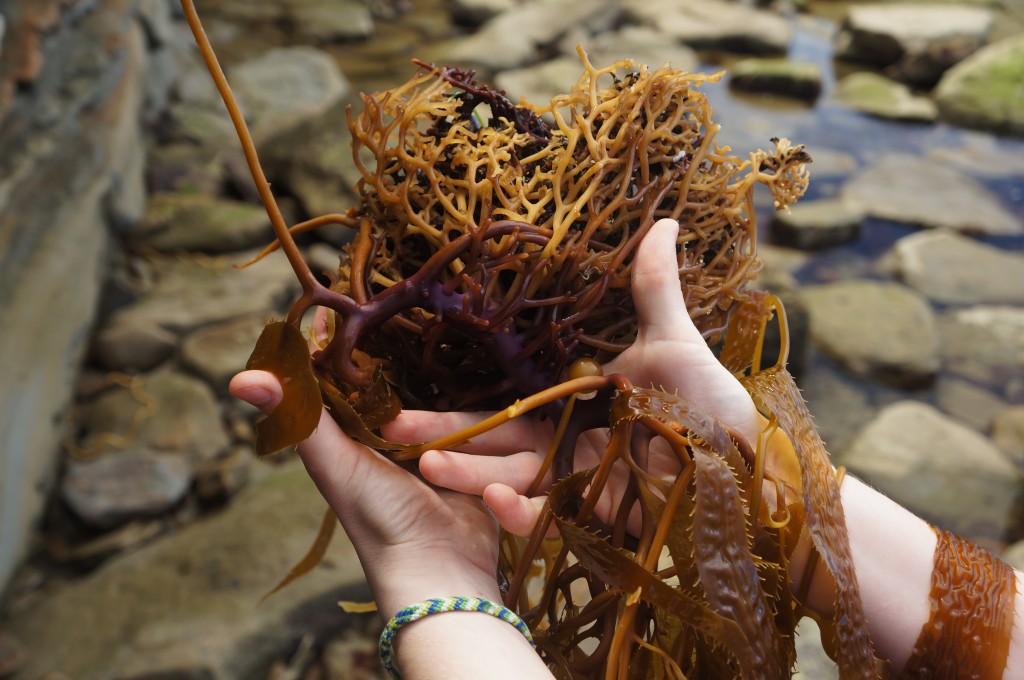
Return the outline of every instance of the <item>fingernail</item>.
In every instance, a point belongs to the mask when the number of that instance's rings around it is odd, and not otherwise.
[[[273,400],[274,394],[265,388],[254,386],[244,388],[239,392],[238,397],[254,406],[260,407],[268,404]]]

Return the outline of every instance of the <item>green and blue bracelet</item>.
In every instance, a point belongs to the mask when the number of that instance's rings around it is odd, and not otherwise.
[[[401,677],[394,666],[391,653],[394,638],[403,626],[432,614],[460,611],[486,613],[512,625],[524,635],[531,645],[535,644],[529,629],[519,616],[506,607],[481,598],[452,596],[446,597],[432,598],[405,608],[396,613],[385,626],[379,641],[379,652],[382,662],[390,677],[397,680]]]

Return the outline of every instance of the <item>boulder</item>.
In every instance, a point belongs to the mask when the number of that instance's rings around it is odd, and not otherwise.
[[[159,193],[151,196],[146,212],[140,225],[128,235],[133,248],[154,250],[159,252],[196,251],[211,253],[231,252],[264,245],[274,239],[269,219],[263,207],[200,193]]]
[[[625,0],[623,4],[632,19],[669,34],[694,49],[720,49],[751,54],[784,54],[792,38],[792,26],[786,19],[776,13],[722,0]]]
[[[938,380],[936,395],[936,405],[943,411],[955,417],[966,424],[981,432],[989,432],[995,418],[1010,406],[1007,402],[990,391],[971,382],[951,375]]]
[[[799,385],[814,420],[814,424],[828,451],[833,455],[845,449],[865,424],[877,414],[879,407],[875,402],[872,391],[826,362],[820,362],[801,379]]]
[[[1024,71],[1024,35],[1017,35],[987,46],[959,64],[944,75],[935,91],[935,96],[942,119],[956,125],[985,130],[1001,134],[1024,136],[1024,87],[1020,76]]]
[[[345,626],[346,616],[337,606],[338,600],[366,601],[369,593],[353,549],[343,532],[338,531],[321,565],[258,606],[260,600],[302,556],[312,543],[326,505],[300,465],[288,464],[240,493],[225,510],[181,529],[170,537],[109,561],[87,577],[71,582],[5,621],[5,628],[27,644],[29,660],[13,680],[28,680],[56,672],[81,680],[154,677],[236,680],[267,676],[271,664],[289,654],[299,639],[308,634],[321,640]]]
[[[1016,499],[1022,488],[1020,474],[991,441],[975,431],[957,423],[932,407],[916,401],[901,401],[883,409],[873,421],[867,424],[837,461],[870,484],[924,518],[946,529],[969,536],[1002,537],[1009,521],[1013,521]]]
[[[944,71],[982,46],[994,24],[994,14],[989,10],[978,7],[917,3],[882,3],[851,6],[837,41],[836,53],[840,58],[858,60],[889,67],[890,72],[899,80],[926,85],[936,82]]]
[[[844,185],[841,192],[841,198],[860,203],[870,216],[930,228],[942,227],[973,233],[1012,235],[1024,233],[1024,225],[1021,220],[1003,206],[998,198],[976,181],[956,170],[927,160],[900,154],[891,154],[883,156]],[[921,200],[921,196],[927,196],[929,200]]]
[[[260,334],[268,321],[268,315],[257,313],[200,328],[186,336],[181,346],[181,360],[186,367],[201,377],[219,394],[223,395],[227,394],[228,383],[235,374],[244,369],[247,361]]]
[[[220,419],[220,408],[211,390],[201,380],[166,369],[161,369],[152,373],[136,377],[128,383],[103,392],[94,401],[81,405],[80,422],[84,430],[81,446],[86,454],[93,457],[125,451],[134,451],[182,454],[195,464],[214,458],[228,447],[229,441]]]
[[[840,200],[825,199],[816,201],[800,202],[785,211],[775,212],[772,224],[772,238],[777,244],[808,250],[813,250],[837,246],[857,240],[865,215],[864,210],[858,205],[853,205]]]
[[[580,43],[584,47],[592,64],[598,67],[602,67],[627,57],[638,64],[647,64],[652,70],[666,63],[680,70],[693,72],[699,68],[699,59],[694,51],[666,33],[647,26],[628,25],[614,31],[602,32],[589,37],[573,32],[567,33],[562,42],[562,52],[567,55],[576,55],[576,46]],[[583,72],[578,65],[577,78]]]
[[[851,280],[828,284],[808,286],[802,290],[811,318],[812,339],[823,352],[851,372],[870,380],[902,387],[918,387],[929,383],[939,369],[939,340],[932,311],[926,301],[914,291],[900,284],[867,280]]]
[[[820,68],[816,63],[796,61],[783,58],[748,58],[735,63],[730,70],[729,86],[736,90],[753,93],[778,95],[797,99],[808,102],[816,100],[822,90],[822,77]]]
[[[136,324],[123,317],[116,317],[96,332],[92,341],[92,358],[101,366],[113,371],[147,371],[154,368],[173,355],[178,343],[178,335],[158,325]]]
[[[972,381],[1001,390],[1010,402],[1020,399],[1024,380],[1024,308],[1005,306],[977,306],[969,308],[949,311],[940,316],[938,322],[944,366],[948,371]]]
[[[839,81],[833,94],[833,100],[842,105],[864,113],[882,118],[910,121],[931,122],[938,117],[937,105],[928,98],[913,95],[907,86],[878,74],[867,72],[858,72],[848,75]]]
[[[992,422],[992,438],[995,443],[1013,462],[1018,468],[1024,470],[1024,405],[1010,406],[997,415]]]
[[[191,483],[188,460],[183,456],[171,454],[153,454],[142,450],[134,449],[129,451],[104,455],[88,460],[70,460],[61,484],[61,496],[77,517],[92,526],[107,529],[121,524],[129,520],[161,514],[171,509],[185,497]]]
[[[891,268],[904,282],[934,302],[947,305],[994,304],[1024,304],[1024,256],[981,243],[951,231],[941,230],[930,232],[919,232],[899,239],[884,259],[883,266]]]
[[[495,76],[494,82],[496,87],[505,91],[510,99],[517,104],[522,98],[533,105],[546,106],[554,96],[567,92],[570,87],[578,81],[583,71],[579,56],[574,55],[561,57],[532,66],[502,71]]]

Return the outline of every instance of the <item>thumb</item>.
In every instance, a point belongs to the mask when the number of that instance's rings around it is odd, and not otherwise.
[[[283,391],[280,383],[274,375],[266,371],[258,370],[246,370],[235,375],[229,383],[229,394],[256,407],[265,414],[271,413],[281,401],[283,397]]]
[[[699,333],[689,318],[679,280],[676,244],[679,231],[678,221],[663,218],[654,224],[639,245],[632,267],[631,281],[640,334],[645,340],[680,339],[688,341],[699,339]]]

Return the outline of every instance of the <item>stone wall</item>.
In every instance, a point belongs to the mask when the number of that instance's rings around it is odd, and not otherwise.
[[[0,10],[5,28],[0,59],[0,291],[0,432],[0,590],[24,553],[53,480],[65,413],[96,312],[112,241],[112,230],[138,220],[144,207],[142,118],[146,99],[146,74],[160,46],[147,26],[169,5],[127,0],[0,0]]]

